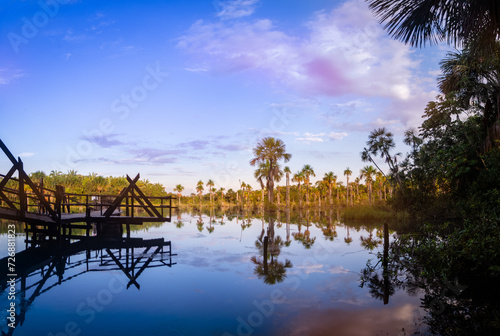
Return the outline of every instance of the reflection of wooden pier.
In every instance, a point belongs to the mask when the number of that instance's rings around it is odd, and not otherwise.
[[[176,264],[172,262],[171,241],[166,241],[162,238],[158,239],[144,240],[139,238],[110,240],[92,237],[71,243],[66,240],[62,246],[54,242],[48,244],[44,246],[25,250],[16,254],[16,273],[15,280],[19,289],[17,295],[20,299],[18,312],[16,320],[16,326],[24,324],[28,309],[37,297],[55,287],[89,272],[102,271],[120,271],[127,279],[120,280],[124,289],[134,285],[137,289],[141,289],[137,279],[146,269],[158,267],[170,267]],[[0,290],[4,290],[8,285],[7,281],[12,279],[3,272],[0,276]],[[0,269],[7,269],[8,263],[8,257],[0,260]],[[2,335],[12,335],[16,329],[9,327],[7,333],[2,331]]]
[[[42,184],[36,185],[25,172],[20,158],[16,159],[0,139],[0,146],[13,165],[6,175],[0,175],[0,218],[10,219],[26,223],[27,243],[32,243],[36,245],[39,241],[63,238],[72,239],[78,239],[90,236],[90,232],[95,228],[98,235],[109,235],[120,236],[123,230],[122,225],[126,225],[127,237],[130,238],[130,225],[135,225],[147,222],[162,222],[171,221],[172,197],[147,197],[136,184],[139,179],[139,174],[133,179],[127,175],[128,186],[121,191],[119,195],[83,194],[66,193],[64,187],[56,185],[56,190],[44,188]],[[76,235],[74,230],[84,230],[84,234],[79,231]],[[18,178],[13,176],[17,172]]]

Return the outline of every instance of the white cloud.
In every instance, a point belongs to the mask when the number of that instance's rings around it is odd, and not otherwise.
[[[301,142],[307,143],[316,142],[322,142],[326,141],[322,138],[316,137],[307,137],[303,138],[297,138],[294,140]]]
[[[25,74],[20,70],[14,69],[0,68],[0,85],[3,85],[8,84],[12,81],[19,78],[23,77]]]
[[[215,0],[214,4],[217,10],[217,16],[223,19],[234,19],[238,18],[252,15],[255,11],[255,7],[259,0]]]
[[[271,80],[273,84],[293,89],[304,96],[323,96],[336,97],[346,94],[365,97],[376,97],[390,100],[391,110],[385,112],[387,119],[397,118],[402,124],[407,124],[417,108],[419,117],[430,95],[418,86],[421,81],[415,74],[419,64],[411,59],[411,48],[392,39],[380,28],[366,4],[360,0],[352,0],[331,11],[319,11],[305,25],[307,31],[303,36],[299,37],[280,29],[269,19],[254,19],[243,21],[223,21],[214,23],[199,21],[193,24],[185,35],[179,38],[178,46],[193,56],[192,61],[203,65],[196,65],[192,68],[202,68],[212,72],[227,73],[250,70],[259,72]],[[252,8],[256,1],[239,1],[227,2],[233,5],[239,4]]]
[[[333,131],[328,134],[328,137],[333,140],[341,140],[349,134],[345,132],[333,132]]]
[[[323,132],[321,133],[311,133],[307,132],[303,133],[302,137],[299,137],[295,139],[296,141],[305,143],[307,144],[317,142],[315,143],[321,142],[325,142],[331,140],[342,140],[345,136],[349,135],[347,133],[343,132],[333,132],[333,131],[327,134]]]
[[[17,156],[22,157],[31,157],[35,155],[35,153],[31,152],[25,152],[21,153]]]

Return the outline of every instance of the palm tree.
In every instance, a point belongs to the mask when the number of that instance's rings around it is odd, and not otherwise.
[[[250,193],[252,190],[253,189],[251,185],[250,184],[246,184],[247,198],[247,203],[250,202]]]
[[[287,210],[290,206],[290,185],[289,180],[291,171],[289,167],[287,166],[284,167],[284,172],[286,175],[286,204]]]
[[[301,184],[304,180],[304,176],[302,171],[297,171],[299,172],[295,173],[292,179],[293,182],[297,182],[298,184],[298,188],[299,204],[299,208],[302,208],[302,201],[301,188]]]
[[[177,192],[178,200],[178,207],[182,206],[181,205],[181,200],[182,194],[181,194],[184,189],[184,187],[180,184],[179,184],[174,188],[174,192]]]
[[[359,186],[360,178],[358,177],[356,177],[355,182],[354,180],[356,187],[356,197],[358,204],[359,202],[359,197],[360,199],[359,190]]]
[[[247,184],[245,182],[241,182],[240,189],[241,187],[242,193],[241,201],[244,206],[245,202],[245,192]]]
[[[309,190],[310,180],[310,176],[316,176],[314,171],[312,167],[310,165],[306,164],[302,169],[302,171],[304,178],[304,183],[306,186],[306,201],[307,207],[309,204]]]
[[[369,202],[372,203],[372,186],[373,176],[376,172],[375,168],[373,166],[369,165],[364,167],[360,170],[360,178],[364,178],[367,186],[368,192]]]
[[[452,53],[448,53],[446,58],[440,63],[442,74],[438,79],[440,91],[447,95],[454,94],[454,98],[457,99],[461,107],[466,108],[473,106],[479,106],[482,111],[482,127],[485,135],[483,139],[483,153],[495,146],[495,142],[500,139],[500,59],[497,57],[500,52],[500,43],[497,43],[494,48],[495,53],[491,55],[478,57],[473,48],[466,48],[460,52]]]
[[[254,177],[257,179],[261,186],[261,199],[262,207],[264,204],[264,200],[265,196],[264,195],[265,185],[262,179],[267,177],[269,168],[269,164],[265,162],[261,162],[258,167],[254,172]]]
[[[499,37],[500,33],[500,12],[497,0],[469,1],[437,0],[367,0],[369,6],[381,23],[385,23],[384,27],[391,36],[413,46],[423,46],[427,43],[434,44],[445,41],[456,46],[473,44],[479,54],[490,53]]]
[[[318,193],[318,205],[320,209],[321,207],[321,200],[324,188],[325,189],[326,184],[324,180],[320,180],[315,183]]]
[[[209,179],[207,183],[206,184],[207,188],[208,187],[210,195],[210,204],[212,207],[213,193],[213,188],[214,184],[213,180]]]
[[[377,156],[378,154],[382,158],[384,158],[389,167],[392,176],[394,176],[402,192],[404,193],[402,182],[399,175],[399,169],[397,163],[397,157],[401,153],[397,153],[393,156],[390,155],[389,151],[395,147],[395,143],[393,139],[393,134],[384,128],[380,128],[372,131],[369,136],[369,140],[367,142],[368,148],[365,148],[361,154],[361,159],[366,162],[369,161],[373,163],[381,173],[385,176],[384,173],[373,159],[371,155]]]
[[[337,177],[331,170],[330,172],[324,174],[323,180],[328,187],[329,193],[329,198],[330,206],[334,205],[333,204],[332,195],[332,188],[337,185],[336,184]]]
[[[344,171],[344,175],[346,176],[347,180],[347,186],[346,184],[347,189],[346,194],[346,198],[347,202],[345,203],[349,204],[349,176],[351,176],[352,172],[348,166]]]
[[[204,189],[204,184],[201,179],[200,181],[198,181],[196,189],[199,195],[200,209],[201,207],[201,200],[202,192]]]
[[[221,187],[219,190],[219,191],[221,194],[221,206],[224,206],[224,194],[225,188]]]
[[[278,174],[279,168],[278,161],[283,160],[287,163],[291,158],[291,154],[287,153],[284,142],[282,140],[271,137],[266,137],[257,143],[257,146],[253,150],[254,158],[249,162],[253,167],[258,163],[268,163],[269,166],[267,178],[268,198],[269,203],[273,205],[274,195],[273,193],[274,189],[274,182],[275,178]]]
[[[379,200],[381,201],[383,198],[382,194],[383,192],[385,178],[382,173],[378,171],[376,174],[376,178],[375,179],[377,183],[378,181],[379,187],[378,193],[379,195]]]
[[[343,184],[343,182],[342,181],[338,181],[337,184],[337,204],[340,204],[339,195],[340,197],[340,191]]]

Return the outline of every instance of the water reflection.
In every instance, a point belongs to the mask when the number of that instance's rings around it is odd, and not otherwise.
[[[172,254],[170,241],[166,242],[163,238],[146,240],[139,238],[112,240],[96,238],[71,243],[66,243],[30,248],[16,254],[16,276],[12,278],[3,273],[0,279],[0,290],[4,291],[8,285],[8,280],[15,279],[18,290],[16,294],[18,311],[17,311],[16,328],[9,328],[6,334],[3,330],[1,335],[12,335],[18,326],[22,326],[25,322],[28,310],[39,296],[48,292],[58,286],[71,281],[85,274],[93,272],[106,272],[121,271],[128,281],[123,281],[127,289],[133,286],[139,290],[142,288],[138,281],[142,273],[148,268],[169,267],[176,264],[171,258],[177,254]],[[6,269],[9,262],[7,257],[0,260],[0,265]],[[68,274],[68,270],[72,271]]]
[[[421,306],[427,313],[424,319],[429,328],[429,333],[433,335],[499,335],[500,329],[500,293],[498,289],[498,276],[474,276],[473,273],[455,278],[445,278],[442,264],[449,261],[436,259],[437,251],[429,251],[425,254],[412,253],[419,242],[410,234],[402,235],[393,234],[397,237],[389,243],[389,229],[385,224],[382,232],[384,243],[383,252],[377,254],[376,264],[370,260],[360,274],[361,286],[366,286],[369,290],[372,297],[382,300],[387,304],[390,297],[399,290],[405,290],[410,296],[421,294]],[[429,269],[421,265],[428,265],[422,258],[434,260],[434,268]],[[432,239],[441,239],[436,236]]]
[[[286,277],[287,269],[292,268],[292,263],[286,258],[284,262],[278,261],[278,256],[280,255],[281,249],[285,244],[285,243],[280,236],[275,236],[274,225],[274,220],[271,216],[267,229],[267,230],[263,228],[261,233],[255,242],[255,246],[259,251],[259,257],[252,256],[251,260],[255,265],[254,273],[258,276],[259,279],[263,279],[264,283],[272,285],[278,283],[283,282]],[[262,218],[263,224],[264,226],[264,221]]]
[[[105,334],[102,329],[113,323],[120,325],[116,329],[108,328],[106,334],[134,335],[140,333],[150,335],[178,334],[195,335],[210,334],[219,335],[228,334],[237,335],[241,319],[248,323],[247,316],[255,316],[256,303],[268,302],[275,291],[281,291],[286,299],[274,305],[274,313],[266,316],[258,327],[252,326],[255,335],[327,334],[328,328],[342,327],[343,331],[358,327],[359,321],[376,316],[379,322],[386,315],[385,323],[364,324],[367,335],[396,330],[420,330],[408,321],[418,309],[418,298],[410,297],[396,287],[388,292],[384,287],[384,274],[380,273],[380,284],[359,288],[360,271],[379,246],[373,246],[373,253],[363,247],[361,237],[378,240],[375,228],[380,228],[379,224],[354,223],[349,226],[339,220],[338,211],[322,211],[318,209],[278,212],[271,215],[250,207],[229,213],[207,207],[200,210],[195,208],[189,213],[176,213],[175,223],[146,223],[141,227],[134,227],[134,236],[161,236],[175,241],[175,251],[179,253],[176,267],[169,273],[158,267],[148,272],[140,270],[139,263],[134,271],[122,272],[131,266],[130,258],[127,264],[125,250],[103,249],[97,257],[105,256],[105,267],[116,269],[131,289],[119,295],[100,316],[101,320],[91,325],[81,323],[82,334]],[[58,268],[55,264],[52,275],[61,269],[65,277],[61,282],[67,284],[59,293],[72,294],[61,300],[72,300],[64,306],[62,302],[48,303],[38,299],[37,306],[29,311],[34,321],[43,319],[44,311],[75,310],[79,303],[87,299],[75,282],[64,279],[73,275],[64,264]],[[80,319],[73,313],[50,322],[62,326],[70,319]],[[369,293],[390,296],[391,304],[384,306],[383,302]],[[79,267],[86,268],[85,254],[70,257],[73,262],[83,260]],[[151,248],[141,259],[145,263],[155,248]],[[25,334],[31,332],[36,327],[23,326]],[[135,261],[145,250],[136,249]],[[89,292],[97,293],[103,287],[95,286]],[[79,286],[85,288],[96,283],[92,281]],[[145,329],[138,331],[130,326],[135,324]],[[48,334],[54,330],[44,330],[40,334]],[[142,291],[133,290],[139,284]],[[388,280],[392,281],[392,275],[388,272]],[[154,260],[149,263],[148,268],[154,264]]]

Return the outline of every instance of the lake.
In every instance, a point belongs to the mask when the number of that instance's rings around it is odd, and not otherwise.
[[[342,223],[337,212],[304,211],[300,213],[265,215],[259,212],[224,213],[207,209],[202,212],[179,212],[173,216],[172,222],[149,224],[134,229],[131,236],[147,240],[161,238],[171,242],[172,254],[156,252],[156,246],[124,249],[112,248],[79,253],[60,259],[51,269],[49,264],[32,272],[24,284],[16,283],[16,289],[27,288],[24,292],[15,294],[20,324],[14,330],[1,323],[2,331],[18,335],[70,336],[75,335],[396,335],[426,334],[423,318],[427,314],[420,306],[422,293],[416,290],[410,295],[402,289],[387,288],[380,293],[368,286],[360,287],[362,272],[370,258],[376,264],[378,255],[397,233],[397,226],[391,224],[384,240],[384,222],[370,222]],[[17,253],[24,249],[24,234],[17,233]],[[0,298],[3,308],[8,306],[8,287]],[[0,235],[0,246],[7,246],[7,234]],[[7,255],[7,248],[2,248],[2,258]],[[4,322],[8,313],[2,308]],[[17,231],[23,231],[19,224]]]

